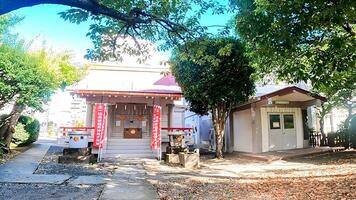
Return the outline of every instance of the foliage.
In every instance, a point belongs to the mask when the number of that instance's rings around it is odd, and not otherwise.
[[[27,53],[20,49],[10,47],[5,44],[0,46],[0,77],[1,75],[0,84],[0,107],[12,100],[16,95],[16,103],[24,105],[36,109],[41,110],[43,103],[47,102],[52,94],[59,88],[78,81],[83,76],[83,70],[76,68],[69,63],[70,56],[67,54],[55,54],[51,55],[44,50],[33,53]]]
[[[18,16],[9,14],[7,15],[0,15],[0,38],[6,34],[8,34],[10,28],[12,27],[20,21],[22,20],[22,18]]]
[[[12,142],[20,146],[25,146],[37,141],[39,135],[40,129],[40,122],[36,119],[33,118],[29,116],[21,115],[19,118],[15,128],[15,132],[12,139]],[[1,121],[7,117],[9,116],[5,114],[0,116],[0,121]]]
[[[18,122],[24,125],[24,128],[29,135],[28,139],[24,142],[22,143],[25,145],[30,144],[36,141],[37,141],[39,135],[40,129],[40,122],[36,119],[30,118],[32,117],[22,115],[19,119]]]
[[[0,139],[0,159],[2,156],[5,152],[4,153],[4,148],[6,148],[6,145],[4,141]]]
[[[18,123],[15,128],[15,133],[13,135],[12,142],[18,145],[23,144],[28,140],[30,136],[28,132],[25,129],[25,125],[24,125],[20,123]]]
[[[244,47],[241,42],[233,38],[206,38],[188,42],[174,50],[171,60],[172,66],[172,72],[181,88],[185,98],[190,102],[190,110],[202,115],[210,112],[212,113],[214,128],[217,140],[217,150],[216,157],[222,158],[222,141],[225,125],[225,121],[233,107],[246,101],[254,91],[254,82],[251,76],[254,71],[245,55]]]
[[[190,102],[192,111],[203,115],[220,105],[224,104],[227,108],[231,108],[246,101],[254,90],[254,85],[251,76],[254,70],[248,65],[248,61],[244,54],[244,47],[238,40],[231,38],[214,38],[210,39],[202,39],[185,43],[185,45],[181,46],[174,51],[171,61],[172,65],[172,71],[178,83],[181,87],[185,97]]]
[[[293,82],[304,81],[310,83],[315,91],[325,94],[328,98],[332,99],[330,103],[338,104],[344,95],[339,92],[347,89],[349,94],[356,90],[356,69],[355,65],[356,57],[356,39],[355,24],[356,14],[355,10],[356,2],[351,0],[339,1],[312,1],[300,0],[294,1],[236,0],[232,2],[238,11],[236,19],[236,30],[243,40],[246,41],[249,53],[253,66],[257,68],[261,77],[266,77],[266,72],[277,78],[289,82]]]
[[[126,0],[122,1],[107,0],[100,1],[100,5],[105,6],[120,12],[131,16],[133,23],[126,20],[119,20],[105,15],[101,15],[85,10],[74,8],[68,10],[60,13],[60,16],[67,21],[77,24],[88,21],[92,22],[88,33],[87,34],[93,42],[95,48],[87,50],[86,58],[101,61],[113,59],[118,60],[122,60],[122,54],[139,55],[143,54],[143,58],[149,57],[149,51],[153,48],[150,43],[142,42],[140,39],[148,40],[154,43],[158,43],[161,50],[165,50],[188,39],[199,37],[206,34],[208,27],[201,26],[199,21],[204,14],[208,12],[215,14],[223,14],[226,10],[223,5],[213,0],[176,1],[158,0],[142,0],[134,1]],[[140,23],[135,23],[140,19],[144,20]]]
[[[9,102],[13,103],[13,108],[8,117],[0,121],[0,139],[4,140],[7,147],[9,147],[16,127],[17,122],[22,112],[28,107],[37,110],[42,110],[42,106],[49,101],[52,94],[57,90],[80,80],[84,74],[86,69],[80,69],[74,66],[70,62],[70,55],[66,52],[60,54],[54,53],[46,49],[34,52],[27,52],[24,43],[20,41],[15,37],[11,40],[7,40],[2,37],[0,39],[0,109]],[[38,136],[38,130],[39,124],[37,120],[32,123],[27,125],[31,136],[26,142],[30,143],[36,140]],[[0,18],[0,23],[4,34],[13,24],[8,21],[12,19],[10,15],[10,18]],[[17,134],[23,135],[20,126]],[[20,141],[24,140],[21,137]]]

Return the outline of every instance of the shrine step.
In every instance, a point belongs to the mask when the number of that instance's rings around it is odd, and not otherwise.
[[[150,144],[140,145],[122,145],[108,144],[107,146],[107,150],[150,150],[151,148],[150,149]]]
[[[107,149],[105,152],[105,153],[110,154],[141,154],[139,153],[145,154],[152,153],[152,150],[148,149],[147,150],[137,149],[129,149],[117,150]]]
[[[150,154],[105,154],[104,153],[103,158],[155,158],[156,156],[156,154],[152,154],[154,153]]]

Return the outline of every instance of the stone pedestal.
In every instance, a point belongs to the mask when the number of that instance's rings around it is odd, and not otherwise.
[[[63,155],[81,156],[86,156],[91,154],[91,152],[90,148],[65,148],[63,151]]]
[[[166,163],[171,164],[180,164],[180,162],[179,155],[177,154],[166,154],[165,161]]]
[[[91,152],[90,148],[65,148],[63,151],[63,155],[58,157],[58,163],[66,163],[64,164],[73,163],[91,163],[96,160],[95,156],[91,154]]]
[[[179,153],[179,157],[180,163],[184,168],[195,168],[199,167],[199,154],[197,153]]]
[[[58,162],[61,163],[67,164],[72,163],[83,163],[88,164],[90,163],[92,159],[91,158],[92,156],[91,155],[87,156],[71,156],[68,155],[64,156],[59,156],[58,158]]]

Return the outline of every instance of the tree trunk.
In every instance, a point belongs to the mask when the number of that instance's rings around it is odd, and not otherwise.
[[[351,104],[347,104],[348,113],[348,117],[345,119],[344,124],[344,128],[346,129],[347,133],[346,140],[347,138],[346,144],[347,142],[346,148],[350,148],[351,146],[351,145],[353,146],[354,144],[351,144],[351,136],[350,123],[351,119],[356,115],[354,114],[353,113],[353,105]]]
[[[350,124],[350,120],[352,119],[354,115],[353,114],[353,105],[351,104],[347,104],[348,113],[348,117],[345,119],[344,126],[347,130],[348,129]]]
[[[223,143],[225,127],[226,113],[226,112],[221,109],[217,108],[215,110],[214,108],[212,114],[214,130],[215,134],[216,148],[216,152],[215,154],[216,158],[221,159],[223,158]]]
[[[6,147],[10,147],[11,142],[13,134],[14,134],[16,125],[21,114],[25,108],[25,106],[24,105],[20,105],[15,103],[11,112],[9,116],[5,119],[0,128],[0,134],[5,143]]]

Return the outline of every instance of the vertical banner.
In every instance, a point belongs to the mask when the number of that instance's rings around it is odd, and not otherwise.
[[[161,143],[161,137],[160,132],[161,128],[160,124],[161,118],[161,106],[155,105],[153,107],[153,115],[152,132],[151,145],[151,149],[155,150],[160,149]]]
[[[106,119],[107,115],[106,110],[106,105],[101,103],[97,104],[95,104],[94,123],[94,134],[93,147],[102,148],[105,140],[106,124]]]

